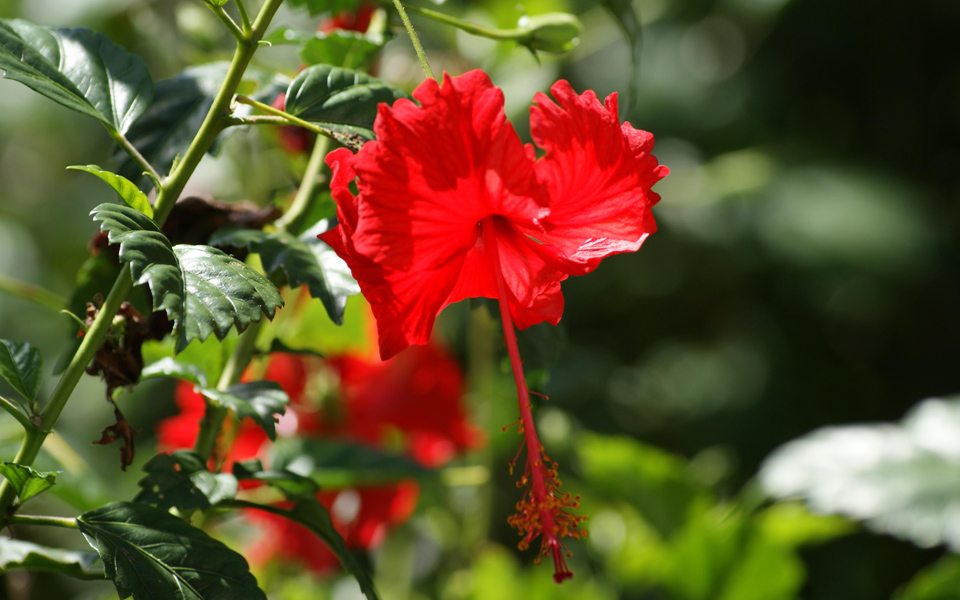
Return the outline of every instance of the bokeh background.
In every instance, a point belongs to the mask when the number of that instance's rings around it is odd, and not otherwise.
[[[566,486],[583,494],[592,536],[573,545],[576,580],[559,588],[514,549],[514,535],[503,523],[516,494],[504,466],[516,447],[498,428],[513,420],[508,380],[500,369],[472,387],[479,420],[488,429],[491,507],[471,518],[494,541],[481,545],[457,538],[457,505],[427,496],[417,517],[396,531],[375,558],[389,598],[618,598],[871,600],[890,597],[945,554],[834,519],[816,519],[797,504],[767,504],[757,483],[758,468],[776,448],[823,425],[896,420],[922,399],[960,392],[960,300],[958,238],[960,179],[960,65],[955,46],[960,2],[923,0],[912,3],[805,0],[635,0],[642,28],[636,65],[618,23],[597,2],[553,0],[448,1],[438,10],[510,28],[523,12],[574,11],[586,26],[579,47],[566,57],[536,60],[524,49],[479,39],[416,18],[434,65],[454,73],[483,66],[507,95],[508,111],[524,136],[529,99],[560,76],[603,95],[619,89],[624,117],[657,135],[656,155],[673,171],[656,189],[664,198],[655,210],[660,229],[636,255],[613,257],[589,277],[565,282],[567,309],[560,329],[533,329],[524,336],[529,364],[550,399],[539,412],[545,443],[564,468]],[[95,228],[86,213],[106,198],[100,182],[63,170],[68,164],[110,164],[112,148],[96,123],[52,104],[11,81],[0,82],[0,274],[69,294]],[[42,24],[94,27],[148,60],[155,80],[174,75],[188,64],[225,58],[230,45],[200,2],[165,0],[0,0],[0,17],[23,17]],[[274,201],[289,193],[298,168],[259,132],[241,136],[203,166],[190,188],[226,200]],[[137,471],[118,472],[114,448],[88,445],[112,418],[99,381],[84,381],[61,420],[63,437],[79,454],[74,465],[106,497],[136,489]],[[66,317],[0,293],[0,337],[35,342],[53,366],[70,332]],[[168,384],[151,384],[122,402],[149,450],[154,422],[174,410]],[[410,89],[420,76],[407,39],[398,33],[381,57],[381,76]],[[349,585],[304,577],[278,583],[276,598],[350,597]],[[109,598],[110,589],[53,578],[38,585],[13,575],[37,597]],[[469,364],[468,306],[445,316],[442,333]],[[298,58],[282,46],[261,53],[260,64],[294,71]],[[279,21],[310,31],[306,13],[283,11]],[[15,444],[15,426],[3,419],[4,457]],[[50,499],[51,510],[63,510],[62,500]]]

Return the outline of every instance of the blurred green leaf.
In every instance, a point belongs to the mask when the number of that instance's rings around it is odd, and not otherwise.
[[[154,93],[153,82],[143,61],[112,42],[104,35],[85,29],[52,29],[20,20],[0,20],[0,76],[20,82],[41,94],[71,109],[99,119],[110,131],[125,134],[147,107]]]
[[[842,514],[861,521],[870,529],[904,538],[924,547],[945,543],[960,550],[960,513],[956,508],[960,502],[960,398],[928,399],[915,407],[897,424],[859,425],[823,428],[785,445],[771,455],[761,469],[762,484],[770,495],[783,498],[803,498],[815,512]]]
[[[304,120],[329,125],[343,125],[372,131],[378,104],[382,102],[391,104],[398,99],[406,97],[406,94],[363,72],[327,65],[313,65],[300,72],[291,83],[286,93],[286,111]]]
[[[923,570],[893,596],[893,600],[957,600],[960,596],[960,557],[954,556],[947,556],[929,567]]]
[[[169,356],[145,366],[141,373],[141,380],[164,377],[185,380],[193,383],[202,387],[207,386],[207,376],[200,367],[192,363],[186,362],[170,357]]]
[[[0,379],[8,384],[28,402],[34,402],[39,390],[40,378],[42,371],[42,358],[38,349],[27,342],[15,342],[8,340],[0,339]],[[26,414],[30,413],[28,405],[23,405]]]
[[[0,464],[0,473],[16,491],[21,505],[31,498],[47,490],[55,485],[57,477],[60,472],[42,472],[26,466],[12,462],[5,461]]]
[[[238,260],[210,246],[186,245],[172,246],[153,221],[130,207],[102,203],[91,212],[94,220],[101,223],[101,230],[108,232],[111,243],[120,243],[120,260],[129,263],[135,283],[148,285],[152,294],[154,310],[164,310],[173,322],[178,351],[184,349],[191,340],[204,340],[212,334],[221,340],[235,327],[239,332],[265,315],[271,318],[283,302],[278,291],[267,279]]]
[[[321,488],[338,488],[394,482],[404,479],[420,477],[430,472],[408,457],[378,450],[361,444],[327,439],[282,439],[271,447],[270,462],[273,468],[286,470],[312,478]]]
[[[42,546],[31,542],[12,539],[8,537],[0,537],[0,573],[19,570],[38,572],[55,572],[83,579],[104,579],[104,573],[97,554],[93,552],[80,552]]]
[[[600,4],[610,13],[623,33],[630,47],[630,60],[631,70],[629,80],[630,104],[636,102],[638,91],[639,74],[642,50],[642,26],[632,0],[600,0]]]
[[[262,463],[258,460],[235,462],[233,468],[233,474],[239,480],[253,480],[261,482],[280,491],[289,498],[313,498],[319,488],[313,480],[307,477],[283,470],[264,470]]]
[[[105,170],[96,165],[72,165],[66,169],[86,172],[99,178],[112,188],[126,205],[142,213],[149,218],[153,218],[153,208],[145,194],[132,182],[124,177]]]
[[[266,432],[271,440],[276,439],[276,421],[284,412],[289,400],[288,396],[277,383],[266,381],[234,384],[225,390],[209,389],[200,390],[202,394],[223,406],[227,407],[234,411],[240,419],[249,417]]]
[[[852,522],[842,517],[812,514],[800,503],[781,502],[771,506],[756,516],[764,537],[775,543],[788,547],[796,547],[825,542],[853,532],[857,528]]]
[[[345,262],[328,246],[317,238],[317,234],[330,228],[330,223],[322,222],[297,238],[285,232],[266,232],[247,229],[224,230],[215,234],[210,241],[211,245],[245,247],[251,252],[259,254],[264,269],[270,276],[283,272],[290,287],[306,286],[312,297],[321,300],[331,319],[338,324],[343,324],[343,313],[348,296],[359,294],[359,287]]]
[[[237,480],[233,475],[226,473],[213,473],[208,471],[204,460],[200,455],[189,451],[178,451],[171,454],[159,454],[151,458],[142,469],[148,474],[138,482],[142,491],[135,497],[135,502],[151,504],[165,510],[175,507],[184,511],[209,508],[221,501],[234,498],[238,490]]]
[[[323,64],[340,66],[348,68],[357,68],[363,65],[383,47],[384,43],[381,36],[376,37],[362,33],[351,31],[336,30],[328,33],[318,33],[304,42],[300,52],[300,58],[307,65]]]
[[[118,502],[78,516],[79,528],[89,543],[99,554],[106,568],[107,576],[113,580],[120,598],[158,598],[182,600],[206,600],[267,599],[259,588],[244,558],[207,534],[165,511],[142,504]]]

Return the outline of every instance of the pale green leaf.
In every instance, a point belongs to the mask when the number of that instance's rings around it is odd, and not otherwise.
[[[99,178],[112,188],[126,205],[144,214],[149,218],[153,218],[153,208],[147,197],[133,182],[122,176],[105,170],[96,165],[88,165],[84,166],[74,165],[66,169],[86,172]]]

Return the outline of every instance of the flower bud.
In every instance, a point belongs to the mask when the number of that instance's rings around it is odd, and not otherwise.
[[[522,16],[518,23],[518,29],[525,35],[517,41],[534,52],[540,51],[555,54],[561,54],[572,50],[579,42],[579,36],[582,32],[583,26],[576,16],[566,13],[550,13],[534,16]]]

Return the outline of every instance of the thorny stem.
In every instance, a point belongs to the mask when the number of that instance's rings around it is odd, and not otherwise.
[[[552,554],[555,568],[554,580],[558,583],[573,576],[564,559],[564,551],[558,537],[559,528],[557,521],[558,514],[551,509],[551,488],[546,479],[547,466],[544,462],[543,446],[537,434],[533,416],[529,390],[526,383],[515,331],[507,298],[508,293],[502,272],[495,229],[497,223],[492,219],[486,219],[481,225],[485,250],[490,257],[498,288],[498,299],[505,341],[517,390],[521,419],[520,426],[526,448],[527,467],[525,473],[528,477],[536,508],[536,517],[539,521],[539,531],[531,527],[523,543],[529,543],[537,532],[542,538],[542,547]]]
[[[154,220],[159,225],[163,224],[200,161],[227,123],[230,112],[232,98],[252,57],[258,48],[258,44],[283,0],[265,0],[253,24],[250,34],[238,42],[226,76],[198,132],[182,158],[167,178],[163,181],[157,197]],[[134,285],[129,268],[123,268],[117,278],[112,288],[59,381],[40,417],[40,425],[27,433],[14,460],[18,464],[29,466],[34,462],[45,439],[52,429],[80,379],[109,332],[114,317]],[[0,526],[7,521],[16,492],[6,479],[0,485]]]
[[[392,0],[407,31],[426,77],[430,79],[436,79],[419,38],[406,12],[401,0]]]

